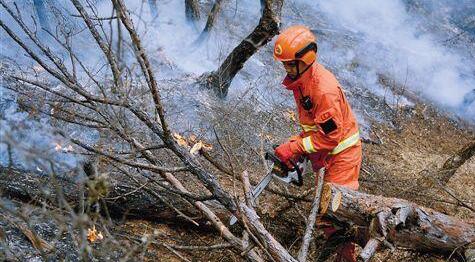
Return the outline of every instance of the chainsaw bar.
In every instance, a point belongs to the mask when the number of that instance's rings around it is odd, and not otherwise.
[[[274,163],[269,173],[254,187],[251,193],[252,195],[252,201],[255,203],[260,194],[261,194],[268,185],[273,178],[275,178],[279,181],[283,182],[286,184],[293,184],[298,186],[302,186],[302,174],[305,174],[306,168],[307,167],[305,158],[303,158],[302,161],[297,162],[297,164],[294,164],[294,171],[287,171],[287,176],[283,177],[274,173],[275,171],[274,167]],[[237,218],[233,215],[230,220],[229,225],[233,225],[237,222]],[[276,157],[266,152],[266,159],[274,160]]]
[[[259,195],[260,195],[270,182],[272,179],[274,175],[272,171],[272,169],[256,186],[252,191],[252,201],[255,202],[255,201]],[[230,220],[230,225],[234,225],[237,221],[237,218],[233,215]]]

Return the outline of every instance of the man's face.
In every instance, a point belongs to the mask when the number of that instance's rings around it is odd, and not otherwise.
[[[283,65],[288,75],[291,79],[295,79],[297,76],[298,72],[302,72],[302,70],[301,70],[305,64],[303,62],[296,60],[292,60],[294,61],[285,61],[284,60]],[[297,67],[300,67],[298,71],[297,68]]]
[[[296,75],[297,73],[297,61],[293,60],[295,61],[284,61],[283,64],[284,67],[287,73],[287,74],[292,75]]]

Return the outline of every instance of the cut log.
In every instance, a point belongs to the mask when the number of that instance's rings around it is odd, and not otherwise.
[[[168,222],[175,222],[177,219],[177,214],[174,210],[170,208],[170,205],[192,217],[199,216],[199,212],[192,208],[190,204],[170,192],[163,189],[155,189],[153,195],[140,189],[134,192],[133,183],[129,185],[121,184],[110,185],[106,201],[107,208],[111,215],[117,217],[122,217],[137,218],[149,220]],[[25,202],[47,203],[56,206],[58,202],[58,198],[57,189],[60,188],[66,201],[75,209],[79,209],[82,183],[73,181],[63,176],[56,176],[53,180],[51,176],[21,171],[16,169],[0,167],[0,195],[11,199],[15,199]],[[155,194],[160,195],[161,199],[156,199]],[[164,201],[169,203],[167,206]]]
[[[423,207],[405,200],[380,196],[371,195],[355,191],[339,186],[329,184],[325,184],[323,191],[323,195],[329,195],[330,197],[322,200],[321,207],[330,205],[333,207],[322,210],[328,216],[341,222],[353,225],[368,227],[370,223],[377,221],[378,226],[380,232],[376,232],[385,236],[387,241],[396,246],[422,251],[450,254],[456,249],[462,252],[464,247],[475,241],[475,221],[465,222],[457,218],[449,216],[428,208]],[[336,203],[340,203],[336,209]]]

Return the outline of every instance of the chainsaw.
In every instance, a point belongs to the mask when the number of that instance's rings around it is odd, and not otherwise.
[[[291,160],[292,167],[290,168],[277,157],[273,153],[267,152],[265,154],[265,159],[272,162],[271,169],[267,174],[253,189],[251,193],[252,195],[252,200],[254,204],[259,196],[269,184],[273,178],[288,185],[294,185],[299,187],[303,185],[303,175],[306,170],[306,166],[307,159],[302,156],[296,162]],[[237,218],[233,215],[230,220],[230,225],[237,223]]]

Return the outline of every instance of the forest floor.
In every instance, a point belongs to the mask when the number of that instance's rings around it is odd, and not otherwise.
[[[371,136],[374,143],[363,143],[363,165],[360,176],[360,190],[368,193],[406,199],[456,217],[475,223],[475,214],[469,210],[460,206],[454,198],[432,184],[427,183],[427,175],[435,175],[446,159],[474,139],[473,127],[464,126],[427,106],[423,105],[412,108],[409,114],[401,114],[396,118],[398,129],[392,124],[373,123]],[[300,246],[300,238],[305,230],[303,216],[307,216],[310,208],[309,202],[290,205],[280,197],[267,192],[260,199],[260,209],[264,223],[285,247],[295,254]],[[216,244],[216,234],[211,230],[198,230],[192,226],[182,226],[135,220],[118,225],[121,231],[138,237],[158,231],[157,241],[177,245],[186,245],[207,246]],[[456,194],[458,199],[473,207],[475,206],[475,159],[472,158],[459,168],[446,186]],[[385,250],[381,251],[375,256],[374,261],[446,261],[447,257],[419,253],[401,249],[395,251]],[[238,257],[227,249],[218,249],[213,251],[177,251],[184,257],[193,261],[239,261]],[[144,256],[144,260],[177,261],[183,260],[165,247],[153,244],[148,246]],[[323,242],[323,235],[319,231],[317,239],[310,252],[310,262],[314,258]],[[304,188],[311,188],[314,177],[307,179]],[[299,192],[292,188],[292,192]]]
[[[471,159],[461,166],[445,187],[452,191],[455,197],[448,195],[442,188],[431,182],[430,176],[436,176],[439,169],[447,159],[474,138],[474,128],[453,119],[426,105],[419,104],[415,106],[398,111],[389,123],[372,122],[369,137],[363,145],[363,163],[360,175],[360,190],[368,193],[406,199],[416,203],[462,219],[475,225],[475,214],[468,209],[459,205],[460,201],[471,207],[475,207],[475,159]],[[99,230],[108,237],[91,243],[92,253],[98,257],[126,261],[240,261],[240,257],[227,248],[209,249],[210,246],[226,243],[213,228],[205,223],[196,226],[181,219],[176,220],[152,221],[114,218],[111,223],[107,223],[104,218],[96,217],[95,221]],[[308,201],[292,202],[270,192],[264,192],[258,201],[258,211],[265,226],[292,255],[297,254],[305,227],[305,220],[310,209],[311,196],[315,182],[313,174],[306,177],[303,188],[289,187],[289,192],[296,195],[305,191],[309,192]],[[32,207],[27,204],[15,202],[11,205],[27,206],[23,215],[41,237],[56,246],[55,257],[70,260],[78,260],[80,255],[70,251],[78,248],[71,239],[81,237],[81,234],[67,233],[64,227],[51,221],[64,221],[64,211],[53,207],[48,213],[44,207]],[[12,253],[3,258],[15,257],[15,250],[22,251],[17,253],[18,260],[37,261],[39,254],[36,247],[28,240],[28,233],[6,216],[0,215],[0,242],[6,240]],[[400,249],[393,251],[386,249],[377,253],[373,261],[448,261],[447,257],[430,254],[426,254]],[[247,169],[253,182],[258,181],[264,174],[261,161],[257,158],[259,150],[247,151],[240,166],[234,166],[236,173]],[[227,137],[242,138],[249,127],[238,129],[228,125],[238,120],[243,115],[229,114],[227,119],[220,118],[220,128],[228,128]],[[309,261],[313,261],[320,252],[324,242],[322,232],[318,230],[316,239],[310,248]],[[227,175],[219,175],[220,182],[232,194],[240,185]],[[262,119],[252,116],[245,125],[257,125],[251,131],[260,130]],[[234,151],[244,150],[240,139],[233,147],[223,136],[223,144]],[[275,137],[268,138],[274,142],[287,138],[280,128],[275,130]],[[187,188],[196,192],[202,189],[193,187],[193,177],[189,176]],[[269,125],[282,124],[282,118],[273,117]],[[229,227],[238,237],[242,229],[237,225]],[[241,114],[247,114],[247,104],[237,109]],[[229,218],[226,211],[219,215],[226,224]],[[282,190],[282,185],[272,184]],[[218,146],[214,145],[214,150],[218,151]],[[66,225],[75,224],[67,221]]]

